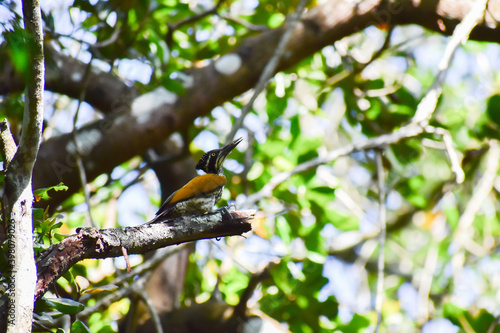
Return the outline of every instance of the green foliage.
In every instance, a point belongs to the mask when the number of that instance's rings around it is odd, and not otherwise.
[[[325,163],[304,167],[348,146],[392,133],[410,123],[420,102],[435,81],[437,68],[446,40],[418,27],[395,27],[388,48],[369,62],[386,38],[387,30],[370,27],[339,40],[274,76],[247,116],[242,131],[247,147],[235,150],[230,157],[227,186],[219,206],[235,200],[238,204],[278,179],[280,183],[254,205],[258,212],[251,235],[202,244],[190,254],[180,299],[182,307],[191,308],[215,300],[235,306],[251,292],[251,312],[258,309],[295,332],[371,332],[376,322],[373,302],[377,280],[378,193],[377,174],[373,150],[356,152]],[[451,134],[452,147],[465,174],[465,182],[456,185],[449,152],[442,135],[427,133],[382,146],[387,220],[385,299],[382,310],[382,330],[413,331],[422,328],[422,317],[431,320],[445,318],[465,332],[500,332],[493,313],[498,306],[497,294],[498,240],[499,235],[498,170],[494,171],[494,187],[481,203],[474,202],[492,147],[500,137],[500,75],[493,59],[498,55],[497,45],[469,41],[457,52],[430,125]],[[58,50],[87,61],[91,56],[97,68],[105,68],[136,88],[142,94],[160,86],[182,97],[190,86],[189,72],[210,63],[263,31],[279,27],[298,4],[298,0],[221,2],[216,13],[210,11],[217,2],[167,0],[120,0],[99,1],[77,0],[59,12],[43,11],[46,38]],[[141,156],[108,170],[88,183],[92,218],[99,227],[140,224],[153,215],[160,201],[154,176]],[[67,313],[73,317],[103,298],[122,291],[138,277],[128,277],[116,284],[115,278],[124,276],[117,262],[86,260],[75,265],[56,282],[62,298],[48,295],[37,302],[35,320],[52,322]],[[33,210],[36,255],[89,221],[84,193],[78,191],[59,206]],[[249,98],[246,93],[199,117],[194,124],[182,124],[182,135],[195,161],[209,137],[223,140]],[[14,14],[9,27],[3,23],[0,65],[12,64],[13,71],[26,78],[31,58],[24,44],[27,39],[19,16]],[[71,332],[114,332],[118,321],[137,303],[118,299],[107,308],[72,323]],[[75,106],[66,97],[48,93],[44,139],[71,132]],[[7,119],[16,142],[20,142],[25,95],[19,91],[0,96],[0,119]],[[57,191],[65,191],[69,188],[61,184],[33,191],[38,205],[45,205]],[[427,305],[405,304],[404,283],[410,284]],[[173,152],[168,158],[176,175],[184,172],[183,153]],[[474,285],[458,286],[457,267],[472,272]],[[453,305],[459,289],[475,300],[467,306]],[[92,121],[103,116],[97,111],[81,109],[79,121]],[[128,62],[144,76],[138,81],[119,67]],[[8,270],[8,243],[3,243],[0,267],[1,272]],[[464,213],[474,207],[473,220],[464,232]],[[344,266],[327,271],[325,263],[335,257]],[[132,265],[141,265],[144,258],[132,257]],[[0,171],[0,186],[3,190],[5,171]],[[176,151],[175,138],[165,145]],[[251,285],[256,275],[262,274],[256,287]],[[414,314],[425,307],[431,310],[425,314]],[[8,279],[1,275],[0,285],[7,285]],[[57,18],[64,14],[66,27]],[[339,317],[339,304],[346,312]],[[269,262],[277,263],[266,272]],[[154,147],[158,155],[164,148]],[[467,236],[462,244],[461,231]]]
[[[231,305],[237,305],[239,301],[239,296],[248,285],[249,279],[248,275],[245,274],[235,267],[234,267],[223,276],[221,281],[220,290],[226,302]]]
[[[300,265],[290,261],[282,260],[279,264],[274,266],[271,270],[272,282],[278,287],[278,291],[270,293],[269,285],[267,291],[260,302],[262,310],[278,320],[287,322],[292,331],[309,332],[318,332],[327,331],[321,328],[319,318],[320,315],[325,316],[330,320],[334,320],[337,314],[338,308],[338,304],[333,296],[323,301],[318,301],[318,292],[325,284],[327,280],[322,274],[322,265],[309,261],[305,261]],[[301,270],[299,266],[303,266]]]
[[[57,216],[50,216],[48,209],[45,210],[37,208],[39,209],[33,209],[33,225],[38,236],[38,244],[37,246],[41,249],[45,249],[45,245],[51,244],[62,240],[64,236],[57,232],[63,225],[61,219]]]
[[[16,25],[13,31],[6,32],[4,36],[7,42],[7,52],[9,56],[11,62],[14,67],[15,71],[19,73],[24,79],[29,75],[30,55],[27,47],[25,47],[28,37],[24,29],[22,29]]]

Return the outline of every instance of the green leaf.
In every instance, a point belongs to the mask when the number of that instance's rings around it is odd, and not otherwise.
[[[465,310],[455,305],[450,303],[446,303],[443,308],[443,313],[444,317],[449,319],[454,324],[460,326],[460,316],[462,316],[465,311]]]
[[[42,313],[41,315],[36,313],[33,313],[33,319],[40,323],[42,323],[46,325],[54,325],[54,320],[57,315],[52,316],[47,313]],[[62,331],[63,333],[65,332],[63,331]]]
[[[486,111],[488,116],[495,124],[500,125],[500,95],[498,94],[497,94],[490,97],[487,103],[487,109]]]
[[[374,119],[378,118],[381,113],[382,110],[379,103],[375,103],[371,105],[371,106],[366,112],[366,117],[371,120],[376,120]]]
[[[296,281],[290,279],[291,275],[286,261],[282,260],[279,264],[274,266],[270,271],[274,282],[279,289],[286,295],[291,295],[295,285],[296,285]]]
[[[405,141],[405,142],[392,145],[391,149],[393,150],[394,155],[401,164],[407,165],[415,162],[420,156],[421,152],[420,143],[414,143],[410,141]]]
[[[82,322],[79,319],[72,324],[70,332],[73,333],[91,333],[90,329]]]
[[[335,297],[333,296],[329,296],[323,303],[322,301],[323,314],[331,320],[334,320],[338,313],[338,303]]]
[[[275,156],[277,157],[273,158],[273,164],[278,170],[283,171],[289,171],[293,169],[294,168],[294,164],[286,158],[283,156]]]
[[[408,180],[408,184],[410,188],[414,191],[418,191],[425,183],[425,178],[422,176],[418,176],[411,178]]]
[[[290,119],[290,134],[292,135],[293,139],[292,138],[292,143],[294,143],[294,141],[300,137],[300,130],[301,132],[300,125],[299,117],[295,116]]]
[[[288,146],[288,142],[284,140],[280,141],[268,140],[263,144],[259,145],[258,149],[263,155],[269,158],[272,158],[276,156],[282,155]]]
[[[275,13],[273,14],[272,14],[268,21],[268,23],[269,27],[273,28],[277,28],[279,26],[284,22],[285,18],[285,17],[283,14],[279,13]]]
[[[222,282],[219,287],[220,291],[224,296],[225,301],[231,305],[236,305],[239,301],[239,295],[248,285],[249,277],[234,266],[227,272],[222,276]]]
[[[62,313],[67,314],[73,315],[78,313],[84,310],[85,307],[84,304],[78,302],[67,298],[48,298],[49,301],[53,303],[55,308]]]
[[[497,320],[494,315],[493,315],[484,309],[481,309],[478,314],[474,317],[470,318],[470,320],[472,324],[472,326],[476,332],[489,332],[489,328],[493,323],[497,322]],[[494,332],[499,332],[500,328],[498,324],[497,324]],[[471,315],[469,312],[468,314],[469,318]]]
[[[259,178],[263,173],[264,171],[264,166],[262,162],[257,161],[251,166],[250,170],[247,175],[247,179],[250,181],[252,181]]]
[[[408,116],[412,116],[414,114],[414,110],[412,107],[405,105],[395,104],[393,104],[389,106],[389,112],[396,114],[404,115]]]
[[[416,194],[411,194],[406,197],[407,200],[416,207],[423,208],[427,205],[427,200],[425,196],[415,193]]]
[[[54,233],[53,236],[57,241],[61,241],[67,237],[67,235],[58,233]]]
[[[33,218],[34,226],[36,227],[40,226],[43,222],[45,217],[45,211],[41,208],[33,208],[32,215],[33,213]]]
[[[345,333],[356,333],[361,332],[370,325],[370,321],[367,317],[359,315],[360,314],[355,313],[352,318],[349,324],[345,325],[339,325],[337,329],[342,332]]]
[[[444,207],[443,211],[446,217],[448,223],[453,230],[458,224],[459,219],[460,217],[460,213],[457,207],[455,206],[450,206],[448,207]]]
[[[291,240],[291,229],[286,219],[282,216],[278,216],[276,219],[276,230],[278,235],[285,244],[290,244]]]
[[[55,307],[55,304],[46,298],[44,297],[43,297],[36,301],[35,306],[35,312],[40,313],[52,311]]]
[[[49,187],[37,189],[38,190],[34,190],[35,199],[36,201],[45,200],[49,200],[50,196],[48,195],[48,191],[52,190],[57,191],[67,191],[68,187],[61,182],[57,185]]]
[[[448,318],[452,323],[467,330],[469,325],[472,328],[474,332],[488,332],[491,325],[497,321],[494,315],[493,315],[484,309],[480,309],[476,316],[470,312],[453,304],[447,303],[443,306],[444,313],[444,317]],[[493,332],[500,333],[500,328],[497,324]]]
[[[82,294],[86,293],[91,294],[96,294],[104,292],[111,292],[116,291],[119,287],[116,285],[104,285],[106,286],[97,287],[83,290],[82,293]]]

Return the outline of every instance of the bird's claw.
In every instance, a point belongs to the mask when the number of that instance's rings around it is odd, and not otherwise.
[[[216,210],[216,212],[219,212],[223,215],[221,216],[226,216],[231,217],[230,211],[235,211],[235,206],[233,205],[229,206],[227,206],[221,207]]]

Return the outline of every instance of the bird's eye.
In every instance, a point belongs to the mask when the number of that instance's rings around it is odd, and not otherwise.
[[[215,157],[217,155],[214,153],[210,154]]]

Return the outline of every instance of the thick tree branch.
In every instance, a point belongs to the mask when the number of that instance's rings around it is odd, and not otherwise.
[[[458,1],[456,0],[430,0],[422,1],[404,0],[399,2],[401,3],[401,11],[392,18],[392,23],[396,25],[405,24],[416,24],[433,31],[446,35],[451,35],[457,25],[462,22],[476,2],[471,0]],[[500,16],[500,0],[489,0],[487,6],[486,15],[479,23],[477,27],[470,33],[470,40],[495,42],[496,43],[500,42],[498,20]]]
[[[121,79],[115,75],[93,68],[89,74],[89,79],[90,84],[84,89],[85,95],[84,101],[104,113],[109,113],[118,114],[128,111],[132,102],[139,94],[135,88],[128,85]],[[50,44],[45,44],[45,65],[46,69],[45,80],[45,88],[50,91],[68,96],[78,100],[84,87],[84,77],[88,64],[82,62],[58,51]],[[24,88],[24,83],[21,77],[15,71],[11,62],[7,61],[8,58],[6,47],[0,47],[0,95],[6,94],[12,92],[21,92]]]
[[[40,5],[38,0],[23,0],[23,17],[27,37],[23,47],[26,48],[30,65],[27,71],[26,93],[23,120],[23,129],[19,145],[16,152],[12,138],[6,127],[6,123],[2,124],[2,151],[8,166],[5,181],[5,187],[2,202],[2,208],[4,215],[4,220],[7,226],[9,245],[8,258],[10,267],[8,272],[10,279],[8,296],[9,300],[9,319],[2,321],[7,323],[7,332],[31,332],[33,313],[33,295],[36,279],[36,268],[34,258],[32,231],[32,206],[33,198],[31,182],[33,168],[38,152],[41,138],[43,115],[44,73],[43,34]]]
[[[35,295],[36,300],[45,293],[49,286],[77,262],[89,258],[99,259],[122,256],[122,247],[126,249],[129,254],[140,254],[163,247],[201,239],[240,235],[251,230],[251,222],[255,211],[237,211],[226,213],[218,211],[213,213],[197,216],[189,216],[173,219],[158,223],[145,224],[135,227],[98,230],[94,228],[80,228],[77,234],[68,237],[61,242],[52,246],[37,259],[38,271],[38,280]]]

